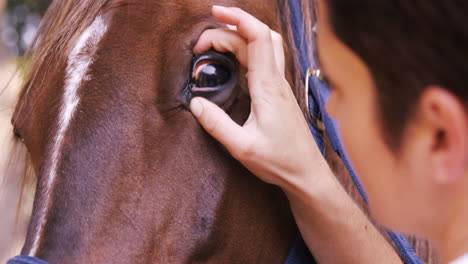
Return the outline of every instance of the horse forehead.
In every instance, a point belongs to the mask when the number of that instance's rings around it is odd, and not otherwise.
[[[175,49],[174,45],[171,49],[165,49],[164,44],[180,45],[182,41],[181,37],[190,34],[190,30],[197,27],[197,23],[206,19],[209,15],[209,4],[206,4],[207,1],[189,1],[185,0],[165,1],[149,1],[129,1],[128,5],[121,6],[112,10],[104,15],[109,18],[109,31],[107,35],[106,40],[100,48],[110,48],[114,51],[119,49],[123,50],[128,49],[130,53],[145,53],[149,56],[154,56],[160,53],[172,53]]]
[[[169,1],[141,0],[139,1],[128,1],[128,4],[118,10],[118,13],[127,15],[127,19],[131,19],[128,23],[137,24],[143,24],[153,28],[156,31],[169,31],[175,34],[180,33],[179,29],[190,25],[194,22],[206,19],[213,19],[211,13],[211,9],[213,5],[236,6],[248,11],[271,26],[271,22],[275,22],[277,13],[275,2],[270,0],[257,0],[253,1],[239,0],[173,0]]]
[[[210,11],[213,1],[199,1],[175,0],[173,1],[139,1],[131,2],[127,5],[112,10],[104,15],[109,23],[109,29],[104,39],[99,45],[94,67],[92,83],[102,79],[98,72],[102,69],[109,69],[106,73],[111,75],[124,74],[126,78],[119,78],[120,82],[132,79],[154,79],[158,75],[168,71],[166,65],[171,64],[188,65],[187,59],[191,59],[192,53],[190,48],[204,29],[223,26],[211,16]]]
[[[197,29],[219,27],[225,26],[212,17],[211,9],[214,4],[222,4],[228,6],[237,6],[250,12],[259,18],[273,28],[278,30],[278,25],[276,4],[266,0],[247,1],[243,0],[183,0],[161,1],[148,0],[144,1],[129,1],[128,5],[119,8],[113,12],[111,30],[108,38],[115,42],[124,41],[120,45],[125,46],[133,52],[137,49],[141,52],[151,52],[153,56],[159,54],[163,56],[168,54],[172,54],[176,57],[183,56],[174,51],[185,42],[195,42],[201,32]],[[130,47],[128,41],[138,46]],[[125,39],[121,38],[125,35]]]

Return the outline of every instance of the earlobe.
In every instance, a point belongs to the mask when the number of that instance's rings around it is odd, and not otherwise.
[[[423,93],[421,97],[418,111],[425,124],[430,134],[431,145],[429,151],[429,162],[433,163],[430,165],[433,169],[433,180],[440,184],[450,184],[459,183],[465,176],[467,170],[468,152],[468,116],[466,108],[460,99],[445,89],[438,87],[429,87]]]

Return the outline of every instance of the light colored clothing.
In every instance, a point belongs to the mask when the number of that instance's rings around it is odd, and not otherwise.
[[[449,264],[468,264],[468,253],[466,253],[466,254],[450,262]]]

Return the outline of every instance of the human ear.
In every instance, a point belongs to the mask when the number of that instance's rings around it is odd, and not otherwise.
[[[425,147],[423,147],[427,153],[425,155],[427,159],[428,176],[437,184],[449,184],[458,183],[466,175],[468,156],[468,113],[465,106],[462,101],[453,94],[445,89],[433,86],[426,89],[421,96],[415,112],[421,132],[425,135]]]

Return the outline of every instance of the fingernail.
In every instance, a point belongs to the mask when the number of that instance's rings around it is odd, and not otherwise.
[[[228,29],[232,30],[233,31],[237,31],[237,27],[233,25],[228,25],[230,24],[226,25]]]
[[[190,107],[192,114],[198,118],[201,116],[203,109],[203,107],[200,101],[201,100],[197,98],[193,98],[190,103]]]
[[[217,5],[213,5],[212,8],[214,10],[221,11],[226,10],[226,7]]]

